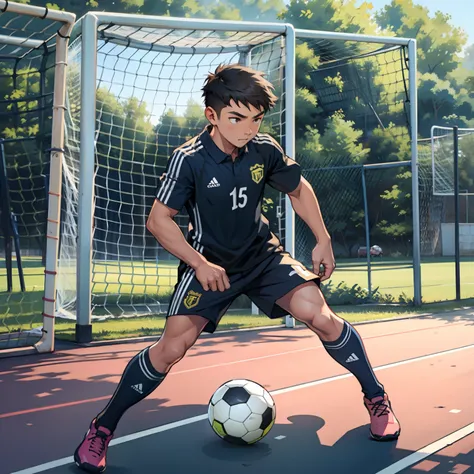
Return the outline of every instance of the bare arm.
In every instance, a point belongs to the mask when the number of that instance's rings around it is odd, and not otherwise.
[[[147,228],[155,237],[162,246],[165,249],[173,255],[195,269],[202,263],[206,262],[206,259],[187,242],[181,230],[174,220],[174,216],[179,212],[166,206],[159,201],[155,200],[147,221]]]
[[[291,193],[289,195],[295,213],[306,223],[313,233],[318,243],[326,243],[330,241],[330,236],[324,223],[319,204],[313,189],[306,179],[302,177],[299,186]]]
[[[316,239],[317,244],[312,253],[313,271],[320,275],[322,281],[327,280],[333,272],[335,267],[335,262],[329,233],[326,228],[317,198],[312,187],[308,181],[302,177],[299,186],[292,192],[289,195],[295,213],[306,223],[313,233]],[[320,265],[324,265],[324,273],[320,269]]]
[[[196,277],[199,281],[205,290],[220,291],[230,288],[230,284],[228,276],[223,268],[213,264],[207,260],[204,256],[195,250],[186,240],[181,230],[174,220],[174,216],[179,212],[168,207],[157,200],[155,200],[146,224],[147,228],[155,237],[165,250],[186,263],[196,271]]]

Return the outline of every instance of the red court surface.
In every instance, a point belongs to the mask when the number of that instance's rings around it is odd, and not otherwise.
[[[468,310],[429,317],[356,325],[377,375],[391,397],[393,408],[403,427],[398,441],[379,443],[368,438],[368,417],[357,380],[327,354],[316,336],[305,328],[291,329],[279,328],[232,332],[202,337],[151,396],[133,407],[123,417],[109,450],[107,473],[162,473],[167,474],[224,472],[229,473],[302,473],[347,474],[444,473],[461,474],[474,472],[474,310]],[[81,473],[72,461],[72,454],[87,428],[91,418],[105,406],[130,358],[150,342],[101,346],[58,348],[54,354],[0,359],[0,436],[0,473]],[[213,432],[207,420],[207,403],[217,387],[228,379],[251,379],[265,386],[273,395],[277,408],[276,423],[266,438],[253,446],[237,447],[222,441]]]

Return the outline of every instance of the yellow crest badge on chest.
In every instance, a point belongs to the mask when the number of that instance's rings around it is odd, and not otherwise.
[[[190,290],[186,296],[184,300],[184,306],[188,309],[190,309],[198,305],[199,302],[202,295],[202,294],[198,293],[194,291]]]
[[[263,178],[264,174],[264,165],[262,164],[258,164],[258,163],[251,167],[250,166],[251,176],[253,181],[258,184]]]

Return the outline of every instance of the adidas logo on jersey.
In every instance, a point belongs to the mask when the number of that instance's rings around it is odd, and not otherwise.
[[[346,363],[354,362],[360,359],[356,356],[357,355],[353,353],[346,359]]]
[[[131,388],[132,388],[141,394],[143,394],[142,388],[142,384],[140,383],[141,384],[132,385]]]
[[[221,186],[220,185],[220,184],[214,176],[207,186],[207,188],[212,188]]]

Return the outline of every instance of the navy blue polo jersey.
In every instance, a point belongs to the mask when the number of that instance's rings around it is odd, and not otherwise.
[[[262,204],[266,184],[284,193],[289,193],[296,189],[300,182],[301,172],[299,164],[285,154],[281,146],[269,134],[259,134],[239,150],[239,154],[235,161],[215,144],[210,135],[211,125],[198,135],[185,143],[174,151],[168,162],[165,174],[161,178],[155,198],[170,208],[179,211],[185,208],[191,220],[192,228],[187,237],[187,241],[209,261],[224,268],[228,274],[244,272],[252,268],[274,252],[283,250],[280,241],[270,230],[268,220],[262,213]]]

